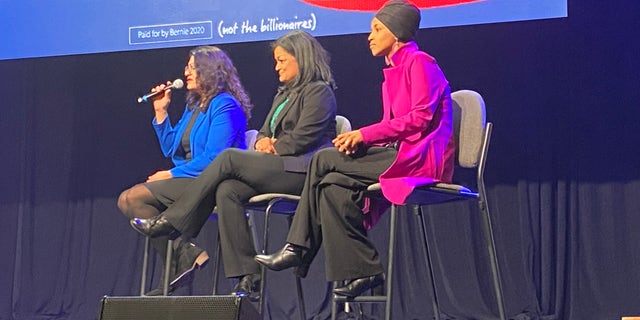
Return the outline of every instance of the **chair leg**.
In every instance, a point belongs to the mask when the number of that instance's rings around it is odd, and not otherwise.
[[[494,236],[489,212],[484,199],[480,199],[479,204],[480,211],[483,217],[484,224],[483,222],[486,243],[491,266],[494,288],[498,307],[499,315],[501,320],[506,320],[502,287],[499,268],[496,252]]]
[[[429,242],[428,242],[426,221],[422,209],[418,204],[413,206],[414,213],[418,216],[419,220],[424,243],[423,248],[423,253],[425,257],[426,263],[428,270],[428,274],[429,282],[433,298],[432,301],[432,306],[434,314],[434,320],[440,320],[439,306],[436,287],[432,260],[430,254],[431,250],[429,250]]]
[[[269,203],[265,211],[264,225],[263,236],[263,245],[262,249],[261,254],[266,254],[268,247],[268,237],[270,216],[272,208],[275,203],[273,198]],[[266,267],[261,266],[261,281],[259,303],[259,312],[262,317],[264,316],[264,304],[266,281],[266,275],[267,277]]]
[[[212,293],[213,295],[217,295],[218,284],[219,274],[219,267],[220,263],[219,263],[221,255],[221,249],[220,236],[218,232],[218,234],[216,248],[216,249],[213,262],[213,289]]]
[[[167,247],[167,252],[165,264],[165,269],[163,283],[163,296],[167,296],[168,294],[169,284],[171,265],[173,249],[173,240],[168,240]]]
[[[394,257],[396,237],[397,232],[396,231],[397,227],[396,225],[398,210],[398,205],[393,204],[390,211],[389,236],[388,262],[386,287],[385,318],[387,320],[391,320],[392,318],[393,279],[394,265]]]
[[[260,236],[257,230],[257,226],[255,218],[256,217],[255,212],[252,210],[246,213],[246,214],[248,225],[251,231],[251,235],[252,237],[254,248],[256,248],[256,252],[259,252],[260,248],[259,236]]]
[[[148,265],[149,254],[150,244],[150,238],[145,236],[144,247],[143,260],[141,278],[140,292],[140,296],[143,296],[145,292],[146,288],[147,273]]]
[[[296,275],[296,285],[298,302],[300,319],[305,320],[306,318],[306,311],[303,293],[303,290],[300,277]],[[289,229],[290,229],[292,222],[292,216],[287,216],[287,221]]]
[[[300,277],[296,275],[296,282],[297,294],[299,309],[299,315],[301,320],[305,320],[306,318],[305,301],[304,303],[303,291],[301,283],[301,279]]]
[[[332,293],[331,294],[332,298],[331,299],[331,320],[336,320],[337,314],[338,313],[337,306],[337,302],[336,295]],[[340,282],[336,281],[334,281],[332,286],[332,290],[338,288]]]

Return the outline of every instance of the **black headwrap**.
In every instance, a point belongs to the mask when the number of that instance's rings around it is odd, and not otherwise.
[[[419,27],[421,17],[420,10],[415,5],[403,0],[390,0],[376,13],[375,17],[383,23],[395,36],[400,42],[406,42],[413,39]]]

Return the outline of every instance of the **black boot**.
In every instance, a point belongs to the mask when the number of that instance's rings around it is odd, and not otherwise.
[[[175,255],[173,260],[176,266],[174,276],[170,281],[170,286],[174,289],[189,284],[193,281],[195,270],[203,268],[209,260],[207,252],[192,243],[184,241],[180,241],[175,249]]]
[[[250,274],[242,276],[238,279],[238,282],[231,293],[232,295],[244,297],[244,296],[248,297],[251,301],[255,301],[259,300],[259,296],[261,283],[261,274]]]
[[[346,286],[337,288],[333,290],[333,293],[337,295],[346,296],[352,298],[358,296],[367,290],[372,289],[384,284],[385,277],[384,272],[376,275],[359,278],[351,280]]]
[[[273,254],[269,255],[256,255],[254,259],[259,263],[263,265],[272,270],[277,271],[283,270],[292,267],[298,267],[302,265],[303,259],[303,248],[299,246],[287,243],[281,250]]]
[[[151,238],[155,238],[159,237],[166,236],[173,240],[177,238],[181,233],[175,229],[163,215],[159,215],[148,219],[135,218],[130,220],[130,225],[137,231],[142,234]]]

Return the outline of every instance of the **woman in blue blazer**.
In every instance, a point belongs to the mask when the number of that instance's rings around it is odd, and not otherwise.
[[[145,183],[138,184],[122,192],[118,200],[118,207],[127,218],[150,218],[158,215],[174,202],[181,197],[186,187],[224,150],[231,147],[245,149],[245,135],[247,120],[250,116],[251,102],[241,83],[236,69],[227,55],[217,47],[203,46],[191,50],[187,64],[184,70],[187,93],[185,110],[181,118],[175,125],[171,124],[167,110],[171,100],[171,90],[165,91],[153,100],[155,115],[152,124],[158,138],[163,154],[172,160],[175,166],[168,170],[159,171],[149,176]],[[172,265],[170,277],[172,284],[181,279],[190,279],[184,276],[209,261],[207,252],[188,242],[179,240],[174,242],[174,250],[177,263]],[[166,253],[167,237],[161,237],[151,240],[154,246],[163,259]],[[162,92],[168,84],[154,87],[151,92]],[[151,291],[146,295],[158,295],[163,292],[161,287]]]

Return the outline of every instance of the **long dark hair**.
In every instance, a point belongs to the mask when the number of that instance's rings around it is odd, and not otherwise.
[[[235,97],[241,105],[247,119],[251,118],[251,110],[253,107],[249,97],[241,83],[237,70],[230,59],[224,51],[214,46],[201,46],[191,50],[189,55],[194,57],[194,63],[197,74],[197,90],[188,91],[186,99],[189,108],[199,107],[206,111],[211,100],[217,95],[222,92],[227,92]]]
[[[297,89],[303,85],[313,81],[323,81],[335,89],[336,87],[332,74],[330,66],[330,58],[328,53],[314,37],[305,31],[295,30],[280,37],[271,44],[271,48],[274,49],[279,46],[295,57],[299,67],[298,74],[290,81],[284,84],[285,89]]]

